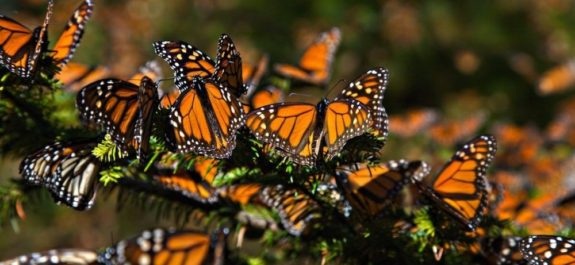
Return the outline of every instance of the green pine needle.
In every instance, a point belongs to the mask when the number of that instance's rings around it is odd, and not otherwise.
[[[118,158],[122,158],[126,157],[126,154],[118,147],[116,145],[112,140],[110,135],[108,133],[105,137],[104,141],[100,142],[92,152],[92,154],[100,160],[106,162],[111,162],[117,160]]]
[[[123,167],[119,166],[115,166],[107,170],[104,170],[100,172],[101,177],[100,178],[100,182],[101,182],[106,186],[111,183],[117,183],[119,179],[123,177],[125,174]]]

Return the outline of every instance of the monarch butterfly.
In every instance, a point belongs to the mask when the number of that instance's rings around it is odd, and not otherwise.
[[[213,77],[213,81],[221,82],[236,98],[245,93],[245,87],[243,84],[242,64],[240,55],[230,37],[226,34],[222,34],[219,40],[217,63],[200,50],[193,46],[182,41],[168,41],[156,42],[153,44],[155,53],[167,61],[170,66],[175,73],[176,86],[181,90],[184,91],[193,86],[195,77]]]
[[[154,176],[154,179],[160,183],[165,188],[171,190],[176,191],[185,196],[203,203],[206,202],[213,202],[216,200],[214,188],[209,183],[202,179],[199,175],[191,174],[185,171],[180,170],[175,173],[170,170],[164,170]]]
[[[476,115],[470,117],[463,120],[449,120],[432,125],[429,130],[429,134],[431,138],[435,142],[443,145],[448,146],[452,145],[474,134],[478,130],[485,120],[485,116],[480,113]]]
[[[56,74],[55,79],[59,80],[63,84],[63,88],[67,91],[72,92],[78,92],[82,88],[90,83],[104,78],[110,74],[109,68],[102,66],[91,66],[75,63],[69,63],[63,67],[60,72]]]
[[[121,146],[125,152],[130,146],[137,151],[138,159],[145,155],[149,149],[149,138],[151,133],[152,113],[158,103],[157,88],[155,83],[149,78],[144,75],[139,86],[129,82],[117,79],[105,79],[94,82],[83,88],[77,96],[76,105],[82,119],[88,122],[93,122],[103,126],[106,132],[110,134],[115,142]]]
[[[573,239],[557,236],[537,235],[533,235],[521,240],[520,246],[521,246],[520,250],[524,258],[534,264],[565,265],[575,263],[575,240]]]
[[[31,264],[39,265],[44,264],[58,264],[77,265],[98,264],[97,261],[98,256],[94,251],[78,249],[56,249],[43,252],[38,252],[20,256],[10,260],[0,261],[0,264],[20,265]]]
[[[43,185],[48,188],[56,202],[61,202],[77,210],[84,210],[92,207],[96,194],[96,183],[99,173],[100,163],[98,159],[92,155],[91,150],[95,147],[95,143],[63,144],[57,142],[43,148],[28,156],[20,163],[20,173],[26,181],[34,185]]]
[[[303,165],[310,165],[324,158],[329,160],[339,152],[347,141],[366,132],[370,126],[385,137],[387,132],[387,116],[381,102],[387,81],[387,70],[383,68],[377,68],[362,75],[345,89],[331,102],[324,98],[316,106],[302,103],[281,103],[270,105],[254,110],[247,115],[246,125],[255,135],[257,139],[269,144],[281,153],[291,158],[295,163]]]
[[[235,184],[237,185],[225,186],[221,187],[216,190],[217,195],[221,198],[239,204],[244,205],[257,199],[258,195],[261,190],[261,186],[258,184]]]
[[[399,135],[398,136],[406,138],[411,137],[425,130],[436,121],[438,117],[438,113],[431,109],[413,109],[401,115],[391,115],[389,119],[389,132]]]
[[[274,70],[281,75],[289,78],[319,86],[325,85],[329,80],[331,72],[331,67],[335,53],[341,39],[341,31],[337,28],[332,28],[331,30],[320,34],[320,35],[305,51],[297,66],[294,66],[286,64],[277,64],[274,66]]]
[[[168,264],[188,264],[192,265],[211,264],[223,264],[225,258],[224,254],[225,250],[225,240],[216,236],[211,236],[202,232],[187,230],[183,230],[163,229],[158,228],[151,230],[145,230],[138,236],[121,241],[114,246],[108,248],[98,257],[98,261],[105,264],[149,264],[153,265]]]
[[[469,230],[474,231],[479,223],[485,207],[488,201],[485,172],[488,166],[493,158],[496,151],[496,142],[494,137],[489,135],[481,135],[468,142],[456,152],[449,162],[444,166],[435,179],[431,188],[421,182],[416,182],[423,194],[433,200],[439,207],[452,216]]]
[[[403,187],[414,179],[420,179],[429,173],[429,167],[425,162],[419,161],[413,161],[409,162],[404,160],[394,161],[393,160],[386,163],[383,163],[372,166],[365,164],[339,168],[336,175],[339,185],[344,191],[345,196],[354,208],[363,213],[372,216],[379,214],[383,209],[391,203],[393,198],[401,191]]]
[[[244,124],[244,116],[241,104],[237,98],[232,95],[228,88],[217,82],[211,79],[195,78],[190,87],[181,94],[171,108],[169,116],[170,122],[170,126],[168,134],[168,142],[175,148],[177,152],[192,152],[213,158],[220,159],[229,157],[232,151],[235,147],[236,132]]]
[[[482,248],[487,255],[488,259],[494,264],[501,265],[527,265],[527,261],[523,257],[520,250],[520,242],[522,238],[518,237],[511,236],[509,237],[501,237],[491,238],[485,239],[482,243]]]
[[[257,65],[251,65],[247,63],[243,62],[242,65],[242,78],[243,82],[246,86],[246,94],[249,95],[253,94],[262,77],[266,72],[269,59],[267,55],[263,55],[260,59]]]
[[[203,203],[206,202],[214,202],[217,198],[215,189],[211,186],[218,173],[217,165],[218,161],[213,159],[196,159],[193,170],[187,171],[183,169],[173,170],[175,169],[159,169],[157,173],[154,175],[154,179],[160,183],[164,188],[176,191],[187,197]]]
[[[575,85],[575,60],[570,60],[567,62],[554,67],[542,74],[537,86],[537,90],[540,94],[545,95],[555,93],[562,92]]]
[[[302,190],[295,188],[284,187],[283,185],[264,187],[261,194],[262,202],[269,207],[277,210],[280,216],[281,221],[287,232],[295,236],[299,236],[308,233],[310,228],[321,219],[321,210],[318,203],[314,200]]]
[[[52,14],[53,1],[49,0],[48,6],[43,25],[32,30],[10,18],[0,15],[0,63],[6,67],[13,73],[25,78],[30,77],[35,70],[39,59],[42,53],[46,51],[47,41],[47,29],[50,18]],[[93,2],[90,0],[85,0],[75,11],[69,20],[63,32],[57,41],[52,51],[52,59],[61,67],[65,65],[72,57],[78,45],[83,34],[85,25],[91,16],[93,8]]]

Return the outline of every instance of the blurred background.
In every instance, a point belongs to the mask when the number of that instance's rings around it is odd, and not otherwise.
[[[377,65],[389,68],[391,79],[385,97],[384,104],[389,114],[397,117],[415,109],[429,109],[443,122],[453,121],[456,125],[451,129],[445,124],[442,132],[465,135],[449,142],[421,146],[422,139],[402,135],[399,126],[407,126],[402,119],[394,125],[384,156],[392,158],[425,158],[433,161],[448,158],[457,142],[476,132],[492,132],[504,125],[534,128],[541,136],[557,118],[561,103],[572,95],[574,68],[570,63],[575,53],[575,1],[564,0],[430,1],[369,1],[321,0],[317,1],[211,0],[180,0],[164,1],[142,0],[95,0],[94,16],[89,22],[82,42],[73,61],[87,64],[108,66],[115,76],[125,77],[131,75],[145,62],[157,58],[152,51],[152,42],[160,40],[184,40],[214,56],[219,35],[227,32],[239,48],[244,61],[254,63],[264,54],[269,55],[271,63],[297,63],[303,51],[318,34],[335,26],[342,31],[342,41],[335,57],[332,77],[326,90],[298,90],[297,93],[332,96],[356,76]],[[99,248],[138,231],[159,224],[145,209],[125,209],[117,213],[115,199],[104,200],[102,195],[93,209],[87,212],[78,212],[54,205],[47,194],[36,202],[24,205],[27,215],[26,220],[0,229],[0,259],[28,252],[61,247]],[[32,27],[41,24],[46,8],[46,0],[3,0],[0,13]],[[49,29],[51,41],[56,38],[79,1],[57,0]],[[17,167],[20,157],[2,157],[0,182],[18,176]],[[448,153],[437,158],[431,155],[448,149]],[[164,63],[166,78],[172,75]],[[561,159],[573,153],[568,149]],[[460,132],[467,128],[472,132]],[[170,224],[168,219],[161,224]],[[548,74],[555,69],[555,75]]]

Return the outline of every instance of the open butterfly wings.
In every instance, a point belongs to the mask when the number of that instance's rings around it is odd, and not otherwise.
[[[488,201],[485,176],[487,168],[494,156],[496,151],[496,142],[494,136],[482,135],[466,143],[461,149],[457,151],[451,159],[438,174],[431,187],[417,181],[418,186],[423,192],[427,196],[437,203],[438,206],[454,217],[469,230],[475,230],[480,220]]]
[[[575,240],[558,236],[537,235],[524,238],[521,242],[521,252],[526,260],[530,261],[530,264],[566,265],[575,263]]]
[[[410,161],[401,160],[397,161],[391,161],[371,166],[365,164],[356,166],[340,167],[336,173],[336,178],[338,185],[342,188],[347,199],[353,207],[362,213],[372,216],[379,214],[384,208],[390,204],[406,184],[410,183],[414,179],[420,179],[429,174],[430,167],[424,162],[420,161]]]
[[[348,140],[366,132],[371,121],[370,112],[359,102],[351,100],[340,100],[329,102],[325,99],[316,106],[310,104],[292,103],[280,103],[266,106],[248,113],[246,124],[258,140],[268,143],[278,151],[287,155],[298,164],[311,165],[321,156],[325,155],[325,159],[330,159],[340,151]],[[324,145],[328,150],[323,150]]]
[[[53,1],[49,0],[47,10],[43,25],[32,30],[18,22],[10,18],[0,15],[0,63],[9,69],[9,71],[22,77],[26,78],[30,77],[35,69],[36,64],[42,52],[46,45],[47,41],[46,33],[49,21],[52,14]]]
[[[52,50],[56,53],[52,57],[61,67],[67,63],[72,57],[79,44],[84,32],[84,28],[87,22],[90,18],[92,14],[94,5],[92,0],[85,0],[75,11],[69,20],[62,33],[54,46]]]
[[[338,28],[334,28],[329,31],[323,33],[307,48],[299,62],[298,66],[294,66],[285,64],[278,64],[274,66],[276,72],[283,76],[308,83],[321,86],[326,84],[329,80],[331,72],[331,67],[334,56],[341,39],[341,33]]]
[[[162,229],[146,230],[136,237],[121,241],[114,246],[106,249],[105,252],[98,257],[98,261],[105,264],[188,264],[192,265],[211,264],[222,264],[224,258],[223,254],[225,246],[225,240],[212,237],[209,235],[201,232],[181,230],[177,231]]]
[[[95,146],[95,144],[86,144],[64,145],[60,143],[54,143],[43,148],[24,159],[20,166],[20,172],[24,179],[32,184],[46,186],[50,191],[55,201],[63,203],[75,209],[80,210],[89,209],[92,205],[96,195],[96,183],[99,172],[100,164],[99,160],[92,155],[91,151]]]
[[[118,79],[106,79],[94,82],[83,88],[78,95],[76,104],[81,116],[83,120],[103,125],[104,128],[121,147],[126,151],[129,146],[137,150],[139,158],[147,151],[150,132],[151,120],[152,112],[158,103],[156,86],[154,82],[145,76],[141,81],[140,86]]]
[[[378,67],[370,70],[358,77],[345,88],[341,92],[335,99],[335,100],[347,98],[355,100],[367,106],[373,117],[373,123],[371,126],[375,131],[375,135],[386,138],[388,133],[388,116],[383,105],[384,94],[388,84],[389,78],[389,74],[388,70],[382,67]]]

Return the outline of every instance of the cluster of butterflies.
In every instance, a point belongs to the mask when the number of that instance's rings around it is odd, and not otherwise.
[[[152,179],[158,186],[202,203],[229,202],[242,205],[259,204],[278,212],[283,227],[294,236],[306,236],[325,219],[324,204],[313,191],[302,186],[285,183],[272,185],[248,183],[216,187],[213,182],[219,175],[218,160],[229,158],[236,147],[236,134],[245,126],[257,140],[301,166],[321,165],[337,156],[350,139],[368,133],[385,140],[388,132],[388,117],[383,106],[383,100],[389,77],[388,71],[380,67],[369,70],[354,79],[332,101],[325,98],[316,104],[283,102],[283,91],[273,87],[257,88],[267,66],[267,57],[263,57],[255,67],[244,63],[230,36],[224,34],[219,38],[216,61],[197,48],[183,41],[164,41],[153,43],[155,53],[165,60],[174,72],[176,88],[164,94],[157,85],[162,76],[157,65],[149,64],[127,80],[108,78],[106,69],[68,63],[78,45],[93,8],[93,1],[85,0],[75,11],[54,47],[48,50],[46,35],[53,4],[50,0],[44,24],[33,31],[12,19],[0,15],[0,64],[19,77],[32,79],[42,65],[41,59],[48,58],[63,70],[57,75],[69,91],[78,91],[76,105],[83,121],[100,127],[124,153],[136,153],[137,160],[146,160],[151,151],[150,140],[163,110],[168,112],[164,139],[171,151],[186,154],[191,153],[204,157],[196,162],[194,170],[180,170],[172,165],[151,170]],[[411,182],[428,203],[446,216],[445,221],[455,221],[468,231],[479,232],[481,222],[497,189],[486,177],[486,171],[496,152],[495,137],[482,134],[465,143],[441,169],[429,186],[424,179],[431,171],[424,161],[394,161],[337,166],[332,176],[310,176],[334,187],[351,207],[352,214],[365,218],[380,218]],[[56,263],[131,263],[162,264],[166,262],[186,260],[193,264],[222,259],[225,247],[211,236],[197,232],[155,230],[145,232],[138,238],[120,242],[100,255],[84,250],[58,250],[19,257],[13,263],[41,263],[45,261]],[[98,141],[58,142],[39,149],[21,162],[20,171],[25,180],[31,184],[45,186],[57,201],[79,210],[89,209],[94,203],[99,173],[106,165],[91,153]],[[324,87],[329,80],[333,58],[341,37],[337,28],[320,35],[305,52],[297,66],[278,64],[274,69],[279,74],[299,82]],[[559,265],[574,253],[570,238],[534,236],[522,240],[510,237],[498,240],[497,260],[502,264],[514,259],[518,261],[535,260]],[[437,123],[437,115],[428,109],[390,120],[391,131],[406,137],[430,129],[432,135],[447,145],[469,138],[482,124],[484,118],[481,114],[465,122]]]

